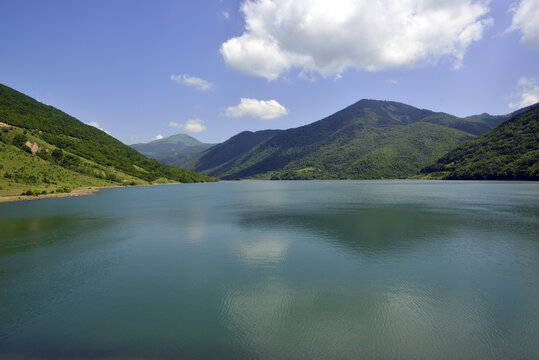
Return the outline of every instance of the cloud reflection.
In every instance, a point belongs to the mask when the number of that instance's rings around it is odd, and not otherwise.
[[[265,235],[250,240],[236,241],[233,244],[233,251],[239,256],[243,263],[250,265],[255,265],[274,264],[281,263],[284,259],[288,250],[288,243],[284,238],[273,235]]]

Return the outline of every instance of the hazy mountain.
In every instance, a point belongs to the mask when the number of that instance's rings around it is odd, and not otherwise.
[[[291,179],[332,179],[347,178],[354,179],[407,177],[418,173],[420,169],[436,160],[454,148],[508,119],[511,115],[494,116],[487,114],[461,118],[449,114],[422,109],[396,102],[364,99],[332,115],[311,124],[287,130],[238,134],[225,142],[194,156],[182,160],[179,164],[200,172],[225,179],[256,178]]]
[[[212,179],[194,172],[166,165],[148,158],[104,132],[92,126],[87,125],[57,109],[39,102],[0,83],[0,193],[13,194],[20,189],[54,189],[67,186],[72,187],[95,185],[132,184],[211,181]]]
[[[504,122],[488,132],[456,148],[441,158],[434,164],[423,169],[422,173],[427,174],[432,177],[451,179],[476,179],[539,180],[539,106],[536,105]]]
[[[152,141],[148,143],[141,143],[130,145],[130,146],[148,157],[161,161],[168,164],[173,165],[180,160],[186,157],[194,155],[203,151],[215,145],[213,144],[203,143],[191,136],[184,134],[177,134],[168,137]]]

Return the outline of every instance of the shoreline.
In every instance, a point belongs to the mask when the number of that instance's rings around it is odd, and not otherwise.
[[[180,182],[173,182],[175,183],[151,184],[141,184],[125,186],[121,185],[101,186],[89,186],[81,188],[75,189],[68,193],[41,194],[37,195],[20,195],[4,196],[0,196],[0,204],[5,203],[24,201],[40,200],[49,199],[69,197],[85,196],[94,195],[98,193],[101,189],[118,188],[144,187],[147,186],[172,185],[185,184]]]
[[[68,193],[41,194],[37,195],[22,195],[4,196],[0,196],[0,203],[6,203],[22,201],[40,200],[67,197],[71,197],[93,195],[99,191],[99,187],[88,187],[84,189],[76,189]]]
[[[172,183],[146,184],[129,185],[129,186],[120,185],[100,186],[91,186],[75,189],[69,193],[62,193],[31,195],[22,195],[0,196],[0,204],[13,202],[24,201],[40,200],[58,198],[83,196],[94,195],[98,193],[101,189],[122,188],[142,187],[153,186],[188,184],[189,183],[174,182]],[[452,182],[459,181],[478,181],[501,182],[518,182],[522,181],[529,182],[536,182],[532,180],[468,180],[452,180],[433,178],[406,178],[402,179],[351,179],[331,180],[327,179],[321,180],[277,180],[253,179],[223,180],[226,181],[361,181],[384,180],[390,180],[435,181],[448,181]]]

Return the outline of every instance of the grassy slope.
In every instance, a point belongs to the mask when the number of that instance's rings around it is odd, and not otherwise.
[[[5,144],[0,142],[0,195],[5,196],[9,196],[18,195],[29,190],[34,193],[50,192],[64,192],[66,187],[70,190],[80,188],[86,186],[109,186],[114,183],[105,179],[97,179],[94,177],[82,174],[69,170],[30,154],[14,146]]]
[[[39,156],[12,144],[15,137],[24,135],[25,130],[15,127],[2,127],[0,131],[0,196],[18,195],[29,190],[35,193],[44,191],[48,193],[65,191],[65,188],[74,189],[90,186],[104,186],[119,185],[117,179],[122,179],[122,184],[147,184],[140,179],[118,171],[112,167],[106,167],[68,153],[64,151],[64,157],[59,161],[54,161]],[[42,151],[50,152],[55,148],[30,132],[26,131],[25,138],[32,143],[37,144]],[[76,158],[79,162],[76,167],[61,162],[65,159]]]
[[[210,181],[215,180],[194,172],[169,166],[147,158],[99,129],[85,124],[53,107],[42,104],[31,98],[8,87],[0,85],[0,121],[13,126],[2,127],[0,131],[0,145],[3,150],[0,154],[0,194],[15,194],[14,189],[31,187],[32,190],[48,189],[52,187],[65,187],[93,185],[107,185]],[[37,145],[39,151],[33,154],[25,143],[28,141]],[[63,175],[53,180],[56,173]]]
[[[429,177],[451,179],[478,179],[539,180],[539,105],[528,110],[499,125],[490,131],[460,146],[439,159],[437,163],[423,169],[422,173]]]

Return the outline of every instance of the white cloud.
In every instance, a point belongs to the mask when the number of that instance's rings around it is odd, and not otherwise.
[[[539,47],[539,0],[522,0],[517,6],[511,9],[514,12],[511,26],[508,29],[508,31],[520,31],[522,34],[521,39],[521,43],[527,46],[534,47]]]
[[[190,119],[184,124],[183,124],[175,122],[169,122],[169,126],[185,130],[186,131],[193,133],[198,133],[203,131],[207,128],[204,124],[204,121],[200,119]]]
[[[156,135],[153,139],[154,140],[159,140],[165,138],[160,134]]]
[[[233,106],[227,108],[224,113],[225,116],[233,118],[249,116],[261,119],[268,120],[284,116],[288,114],[288,110],[282,105],[275,100],[267,100],[267,101],[248,98],[241,98],[240,104]]]
[[[220,13],[222,17],[226,18],[224,19],[229,19],[230,15],[228,11],[226,10],[222,10]]]
[[[245,17],[245,32],[240,36],[231,38],[221,45],[220,52],[229,67],[245,73],[273,80],[292,68],[297,68],[302,72],[318,73],[324,76],[337,75],[350,67],[362,70],[374,71],[389,68],[406,67],[448,59],[456,69],[460,66],[467,49],[472,43],[481,39],[484,30],[493,20],[486,16],[489,11],[488,0],[332,0],[261,0],[257,1],[245,0],[240,8]]]
[[[508,106],[512,109],[519,109],[531,105],[535,104],[539,102],[539,76],[535,77],[536,78],[530,77],[528,78],[524,77],[520,78],[517,84],[517,91],[510,97],[515,99],[515,102],[510,102]]]
[[[210,82],[201,78],[196,77],[188,75],[189,74],[180,74],[178,75],[172,75],[171,74],[170,79],[176,82],[181,84],[182,83],[196,88],[199,90],[203,90],[203,91],[212,89],[214,85]]]
[[[104,132],[110,135],[110,133],[101,127],[99,123],[95,121],[91,121],[93,122],[88,123],[88,125],[95,127]]]

